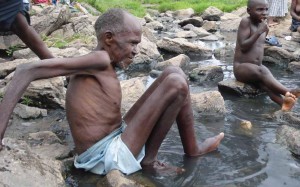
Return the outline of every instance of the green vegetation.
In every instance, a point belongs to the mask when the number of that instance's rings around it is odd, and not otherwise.
[[[82,2],[86,2],[90,4],[101,12],[103,12],[112,7],[117,8],[123,8],[127,10],[133,14],[139,17],[144,17],[146,10],[144,5],[148,4],[153,5],[150,7],[156,9],[163,13],[168,10],[172,10],[172,11],[176,10],[189,8],[193,8],[197,14],[201,14],[206,8],[210,6],[214,6],[225,12],[229,12],[238,8],[246,5],[247,0],[78,0]]]
[[[14,45],[16,46],[12,46],[7,49],[6,48],[6,53],[8,56],[12,56],[15,51],[22,49],[22,46],[20,45]]]
[[[32,104],[33,104],[32,98],[31,100],[29,97],[24,96],[22,99],[21,103],[25,105],[30,106]]]
[[[52,37],[42,36],[43,41],[47,44],[48,47],[64,48],[68,47],[68,45],[72,42],[76,40],[80,40],[83,44],[87,44],[87,45],[91,43],[92,41],[92,37],[84,35],[79,34],[75,34],[70,37],[65,38],[64,36],[56,36]]]

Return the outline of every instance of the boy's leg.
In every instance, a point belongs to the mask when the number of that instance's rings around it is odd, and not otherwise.
[[[234,69],[235,76],[237,79],[239,81],[247,83],[252,83],[257,84],[261,86],[263,85],[262,89],[267,88],[268,90],[269,91],[275,93],[273,94],[278,94],[285,95],[288,90],[285,86],[283,86],[280,82],[276,80],[268,68],[263,65],[258,66],[258,65],[253,64],[249,63],[239,63]]]
[[[26,19],[22,13],[18,13],[15,20],[12,25],[11,29],[36,55],[41,59],[53,58],[54,57],[40,37],[38,33],[35,31],[33,27],[29,25]]]
[[[190,100],[188,85],[183,72],[177,68],[172,67],[167,69],[150,87],[145,93],[128,112],[125,117],[125,121],[127,122],[128,126],[122,136],[123,141],[128,145],[130,150],[135,154],[139,153],[143,145],[146,144],[146,155],[142,163],[144,165],[149,165],[154,163],[159,148],[162,142],[174,121],[177,119],[177,123],[184,148],[185,154],[192,156],[200,155],[216,149],[224,135],[223,133],[213,138],[207,140],[198,146],[194,130],[194,120]],[[138,149],[136,144],[139,144]]]

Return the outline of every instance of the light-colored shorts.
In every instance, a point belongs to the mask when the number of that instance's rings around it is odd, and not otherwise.
[[[145,146],[139,154],[136,159],[134,156],[125,144],[121,139],[121,135],[124,131],[127,125],[123,121],[121,127],[112,132],[111,134],[105,137],[81,154],[76,156],[74,160],[74,166],[77,168],[81,168],[96,174],[105,175],[110,171],[114,169],[120,170],[123,173],[128,175],[137,171],[141,169],[140,163],[145,155]]]

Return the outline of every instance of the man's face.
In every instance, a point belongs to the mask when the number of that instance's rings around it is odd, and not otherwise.
[[[125,16],[125,20],[126,26],[124,29],[124,31],[114,34],[112,44],[110,48],[113,61],[116,65],[123,67],[121,68],[125,68],[131,63],[132,63],[134,56],[138,53],[137,49],[137,45],[141,42],[141,37],[142,33],[140,25],[136,23],[136,19],[133,19],[133,17]],[[121,63],[122,65],[119,64]]]
[[[261,22],[267,19],[268,13],[268,3],[264,0],[256,0],[253,2],[253,6],[249,7],[248,7],[247,11],[253,21],[257,22]]]

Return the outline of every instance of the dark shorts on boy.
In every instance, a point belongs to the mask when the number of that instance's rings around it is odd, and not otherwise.
[[[11,31],[11,27],[16,18],[17,15],[20,11],[26,18],[29,25],[30,23],[30,17],[28,12],[26,11],[22,0],[0,0],[0,36],[13,34]]]
[[[300,21],[296,20],[297,19],[292,18],[292,23],[290,27],[290,29],[292,32],[296,32],[298,28],[300,25]]]

